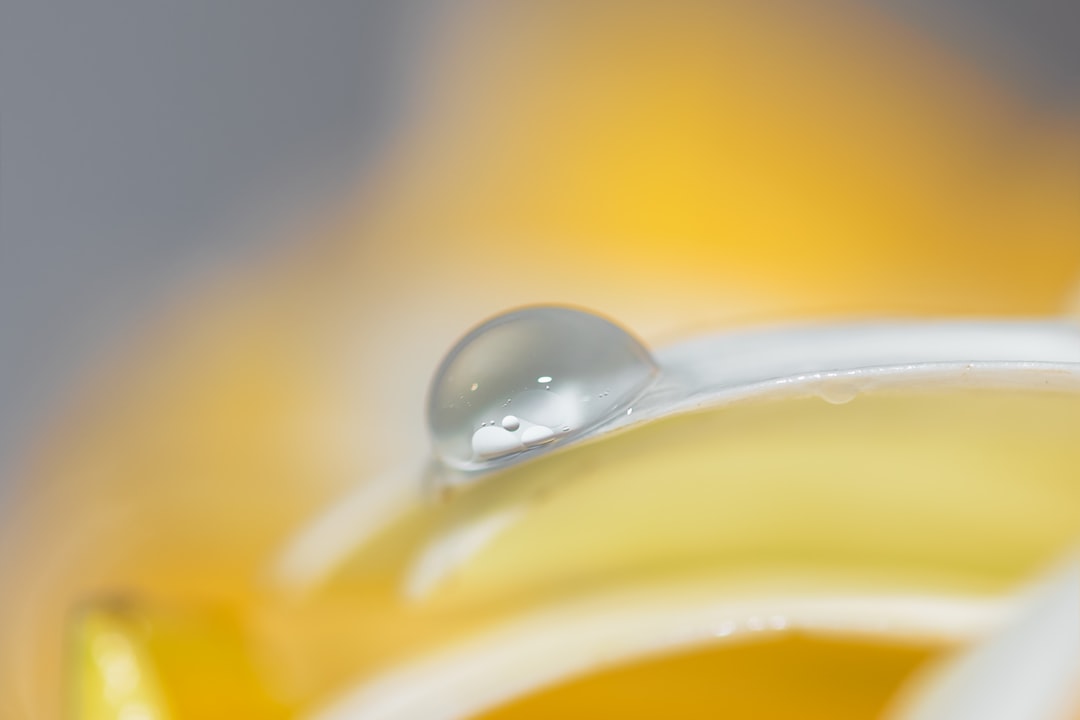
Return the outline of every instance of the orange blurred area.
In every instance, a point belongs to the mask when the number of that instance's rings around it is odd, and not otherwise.
[[[247,659],[246,632],[274,634],[258,616],[269,560],[308,519],[374,474],[423,459],[429,451],[422,410],[428,379],[444,351],[474,322],[515,305],[552,301],[597,308],[656,344],[703,330],[755,323],[843,316],[1041,316],[1062,313],[1080,278],[1080,116],[1029,105],[957,53],[864,3],[673,2],[499,3],[479,0],[458,6],[442,20],[410,116],[358,184],[350,205],[310,226],[289,228],[286,247],[198,286],[93,377],[33,448],[0,525],[0,716],[55,717],[61,710],[66,640],[74,610],[89,598],[127,594],[213,610],[209,643]],[[919,649],[858,653],[838,644],[823,650],[830,682],[806,691],[842,693],[843,679],[872,674],[877,684],[849,701],[872,707],[921,657]],[[770,661],[766,647],[747,646],[732,655],[672,659],[659,671],[628,667],[583,683],[658,683],[651,697],[708,673],[764,678],[751,668]],[[291,700],[267,697],[248,661],[206,650],[222,663],[223,685],[247,683],[254,701],[233,713],[284,713]],[[582,684],[528,699],[494,717],[545,717],[590,689]],[[821,649],[795,638],[783,656],[796,660]],[[798,666],[779,665],[777,683],[801,682]],[[201,642],[174,618],[162,633]],[[228,717],[224,704],[177,717]],[[817,717],[806,708],[794,707],[776,717]]]
[[[889,698],[906,678],[936,650],[918,646],[884,646],[854,642],[812,640],[798,636],[788,639],[753,642],[733,648],[699,652],[632,665],[596,675],[522,699],[484,716],[485,720],[525,720],[529,718],[588,717],[654,718],[658,717],[711,718],[727,716],[811,720],[878,717],[885,709],[882,699]]]

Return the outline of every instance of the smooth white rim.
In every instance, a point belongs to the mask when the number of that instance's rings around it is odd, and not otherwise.
[[[998,389],[1080,391],[1080,324],[1063,320],[1033,321],[900,321],[789,325],[712,334],[667,346],[654,352],[662,373],[658,384],[635,404],[632,410],[571,443],[522,454],[519,463],[663,417],[745,401],[818,395],[832,402],[839,395],[844,401],[860,393],[894,389]],[[427,464],[381,475],[362,483],[288,540],[269,569],[269,584],[293,593],[303,593],[319,586],[370,540],[423,498],[430,486],[460,486],[484,481],[492,472],[465,473]]]

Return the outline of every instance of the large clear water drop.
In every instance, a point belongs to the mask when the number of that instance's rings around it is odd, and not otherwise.
[[[623,414],[657,376],[657,367],[646,347],[625,330],[606,319],[584,311],[558,306],[538,306],[512,311],[496,317],[473,329],[449,352],[435,374],[429,394],[428,421],[436,456],[451,467],[470,471],[492,467],[526,453],[561,444]]]

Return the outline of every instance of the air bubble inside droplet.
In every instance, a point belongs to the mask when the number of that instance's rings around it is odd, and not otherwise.
[[[627,407],[651,384],[658,370],[646,348],[625,330],[598,316],[566,307],[531,307],[499,316],[472,330],[451,350],[435,375],[429,394],[428,421],[436,455],[446,464],[459,469],[481,469],[529,450],[559,444],[623,415]],[[452,401],[468,393],[469,406]],[[605,403],[588,403],[590,398],[607,398]],[[505,415],[505,408],[512,403],[514,415]]]

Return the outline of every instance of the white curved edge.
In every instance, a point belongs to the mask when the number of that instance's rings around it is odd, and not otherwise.
[[[929,641],[958,643],[983,634],[998,623],[1008,606],[1003,601],[978,597],[889,596],[800,597],[722,600],[722,591],[702,591],[682,596],[664,595],[610,596],[546,611],[511,622],[475,638],[371,678],[359,679],[356,684],[311,716],[308,720],[453,720],[472,717],[511,700],[598,670],[650,657],[714,644],[747,641],[764,634],[803,630],[823,635],[887,638],[897,642]]]
[[[892,716],[895,720],[1068,720],[1080,711],[1080,559],[1074,559],[1050,581],[1031,594],[1001,630],[932,675],[918,680]]]
[[[1080,325],[1063,321],[956,321],[906,322],[894,321],[768,328],[702,337],[656,351],[665,381],[636,405],[634,417],[620,418],[604,431],[675,413],[757,397],[766,398],[816,394],[831,402],[846,402],[862,392],[898,387],[1044,388],[1080,390]]]
[[[819,325],[811,324],[747,330],[706,336],[659,349],[655,356],[666,374],[672,374],[688,387],[696,389],[756,384],[774,378],[863,368],[965,363],[1080,363],[1080,325],[1064,321],[890,321]]]
[[[274,557],[265,579],[273,588],[295,595],[302,594],[320,585],[344,564],[357,550],[400,517],[410,507],[423,499],[423,469],[411,467],[401,471],[384,473],[358,485],[290,537]]]
[[[472,522],[457,526],[435,537],[421,548],[420,552],[409,564],[402,591],[407,600],[416,601],[425,597],[493,541],[505,530],[514,525],[527,512],[524,506],[514,506],[492,514],[484,516]]]
[[[633,413],[623,415],[567,445],[554,445],[549,451],[558,451],[659,417],[751,399],[818,395],[832,402],[842,402],[869,390],[931,386],[994,388],[1053,388],[1080,391],[1080,326],[1065,321],[941,322],[868,322],[831,325],[790,326],[715,334],[662,348],[655,353],[662,370],[661,382],[633,405]],[[428,472],[418,467],[381,475],[362,484],[287,541],[268,573],[271,584],[298,593],[319,585],[376,534],[397,519],[412,504],[442,487],[466,486],[481,480],[497,470],[464,473],[441,467]],[[411,594],[418,597],[485,543],[478,536],[458,542],[455,550],[430,557],[411,582]],[[549,452],[545,449],[522,455],[514,464],[532,460]]]
[[[467,486],[501,470],[661,417],[745,400],[818,395],[831,402],[846,402],[861,392],[897,387],[1045,388],[1080,391],[1080,324],[1064,320],[952,321],[872,321],[831,324],[793,325],[718,333],[659,348],[653,352],[661,373],[656,383],[625,412],[566,444],[558,443],[514,456],[498,466],[466,470],[439,468],[437,483],[446,487]]]

